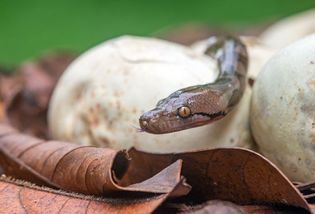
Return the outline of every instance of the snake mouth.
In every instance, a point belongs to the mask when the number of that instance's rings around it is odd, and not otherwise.
[[[214,121],[217,120],[221,119],[222,117],[226,116],[227,113],[223,111],[221,111],[219,112],[210,114],[206,113],[201,113],[203,112],[199,113],[195,113],[194,115],[204,116],[205,117],[209,118],[209,119]]]
[[[177,116],[171,117],[164,116],[152,118],[148,118],[140,117],[139,122],[142,131],[144,131],[153,134],[165,134],[175,132],[200,126],[211,123],[224,117],[227,114],[224,112],[220,112],[211,114],[201,113],[196,113],[192,115],[188,118],[181,118]]]
[[[222,118],[226,115],[226,113],[222,111],[223,112],[211,113],[213,114],[201,113],[196,113],[191,116],[191,121],[187,121],[187,123],[182,125],[181,129],[186,129],[194,127],[196,127],[208,124],[221,119]]]

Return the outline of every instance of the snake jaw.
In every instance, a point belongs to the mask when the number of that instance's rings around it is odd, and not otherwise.
[[[141,130],[149,133],[158,134],[159,126],[159,115],[161,115],[162,111],[158,109],[153,109],[153,110],[143,113],[139,119],[139,123]]]
[[[211,123],[224,117],[227,114],[223,111],[218,112],[210,114],[204,113],[195,113],[190,116],[186,118],[179,117],[178,115],[173,112],[168,114],[161,109],[155,109],[150,111],[146,112],[139,118],[139,122],[141,130],[153,134],[164,134],[168,133],[175,132],[200,126]]]

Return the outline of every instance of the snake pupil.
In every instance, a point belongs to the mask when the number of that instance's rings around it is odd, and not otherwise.
[[[186,118],[190,116],[191,112],[190,108],[189,108],[185,106],[181,107],[178,109],[178,115],[183,118]]]

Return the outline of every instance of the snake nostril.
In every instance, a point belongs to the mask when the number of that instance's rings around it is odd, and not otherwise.
[[[146,128],[148,126],[148,122],[146,120],[142,120],[140,121],[140,125],[142,128]]]

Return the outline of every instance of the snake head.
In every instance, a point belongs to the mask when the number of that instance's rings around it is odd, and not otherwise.
[[[210,93],[203,90],[201,86],[195,90],[192,88],[183,89],[175,92],[166,98],[158,102],[155,108],[144,113],[139,119],[139,123],[142,130],[149,133],[158,134],[162,134],[179,131],[186,129],[204,125],[220,119],[225,116],[227,107],[228,104],[224,101],[222,94],[215,90]],[[211,106],[210,111],[209,110],[209,105]]]
[[[159,134],[174,132],[207,124],[220,119],[226,115],[239,101],[245,89],[245,79],[247,71],[248,59],[247,51],[245,46],[239,39],[232,37],[211,37],[205,53],[217,59],[219,72],[219,75],[215,82],[202,85],[193,86],[176,91],[169,96],[157,103],[156,108],[144,113],[139,120],[140,126],[142,130],[150,133]]]

